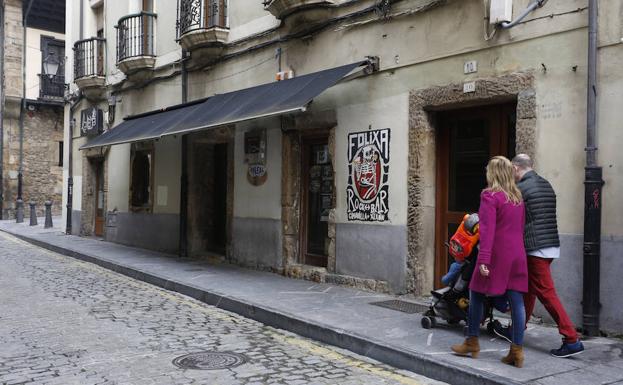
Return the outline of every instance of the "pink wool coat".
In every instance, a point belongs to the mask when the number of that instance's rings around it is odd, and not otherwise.
[[[477,259],[477,263],[469,287],[473,291],[492,296],[498,296],[504,294],[508,289],[526,293],[528,289],[528,280],[527,259],[524,244],[523,234],[524,230],[525,214],[523,202],[517,205],[507,201],[506,193],[500,192],[492,192],[484,190],[481,194],[479,213],[480,221],[480,247]],[[486,264],[490,272],[489,276],[485,277],[480,274],[479,268],[481,264]]]

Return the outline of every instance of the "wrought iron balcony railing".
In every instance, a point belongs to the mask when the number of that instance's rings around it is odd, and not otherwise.
[[[117,63],[133,57],[155,56],[154,39],[156,13],[142,12],[140,13],[126,16],[121,18],[116,26],[117,30]]]
[[[184,34],[198,30],[207,29],[216,27],[225,29],[228,28],[227,13],[227,0],[178,0],[177,15],[177,39],[179,40]]]
[[[39,97],[42,99],[50,99],[63,98],[65,89],[64,76],[62,75],[58,75],[51,77],[47,75],[43,74],[39,74],[40,82],[40,90]]]
[[[74,78],[77,79],[93,76],[104,76],[104,65],[105,43],[105,39],[103,38],[94,37],[94,38],[85,39],[75,42],[73,50],[74,50]]]

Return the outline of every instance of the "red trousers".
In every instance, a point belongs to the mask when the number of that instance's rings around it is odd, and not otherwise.
[[[528,264],[528,268],[529,284],[528,293],[524,294],[524,303],[526,314],[526,323],[530,318],[534,309],[536,298],[541,302],[554,320],[558,326],[559,332],[563,337],[564,342],[569,343],[575,343],[578,339],[578,335],[573,324],[560,301],[556,292],[551,274],[550,265],[553,259],[528,256],[527,260]]]

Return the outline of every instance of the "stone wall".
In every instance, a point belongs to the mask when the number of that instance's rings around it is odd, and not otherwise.
[[[26,209],[24,215],[29,216],[28,204],[32,199],[36,204],[38,217],[44,215],[44,202],[48,200],[52,201],[53,215],[60,215],[62,210],[62,166],[59,162],[60,158],[59,142],[63,142],[63,108],[50,106],[32,105],[33,110],[27,109],[24,118],[23,156],[23,198]],[[19,149],[20,133],[18,119],[5,119],[4,126],[4,209],[4,218],[14,218],[15,203],[17,198],[18,176],[20,158]]]
[[[5,18],[5,40],[4,44],[5,52],[4,70],[5,82],[5,95],[8,97],[14,97],[21,98],[22,92],[22,64],[23,42],[22,7],[22,1],[18,0],[4,0]]]
[[[37,214],[41,217],[44,213],[44,201],[52,200],[53,215],[60,215],[62,208],[62,167],[59,154],[59,142],[63,141],[63,107],[31,103],[24,114],[23,147],[23,199],[25,203],[25,216],[29,215],[28,202],[32,200],[37,203]],[[14,218],[18,187],[18,174],[20,166],[20,116],[23,80],[22,65],[23,44],[22,1],[14,0],[6,0],[4,4],[5,39],[4,44],[4,92],[3,121],[4,130],[2,186],[4,198],[2,210],[3,218]]]

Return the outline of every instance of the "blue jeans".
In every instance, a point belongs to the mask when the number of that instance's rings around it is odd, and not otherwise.
[[[468,336],[479,336],[481,322],[484,316],[484,303],[486,299],[486,295],[470,290],[470,297],[468,319]],[[523,294],[519,292],[511,290],[508,290],[505,295],[510,304],[511,310],[512,325],[525,325],[525,310],[523,300]],[[512,340],[515,345],[523,345],[524,328],[519,327],[517,328],[512,328]]]

